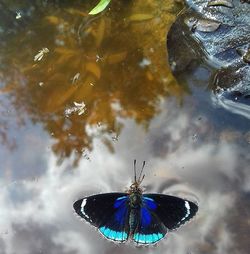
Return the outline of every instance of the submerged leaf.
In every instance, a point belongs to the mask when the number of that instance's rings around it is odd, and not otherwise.
[[[95,7],[88,13],[91,15],[95,15],[101,12],[107,7],[111,0],[101,0],[96,7]]]
[[[81,11],[77,9],[70,8],[65,11],[69,12],[71,14],[75,15],[79,15],[85,17],[87,16],[87,13]]]
[[[105,32],[105,21],[106,20],[102,19],[101,20],[98,27],[96,37],[96,46],[99,48],[103,40]]]
[[[110,64],[114,64],[119,63],[125,60],[127,56],[127,52],[125,50],[124,52],[120,52],[108,55],[107,58],[107,62]]]
[[[62,21],[61,19],[55,16],[46,16],[45,19],[51,23],[51,24],[56,25],[60,24]]]
[[[90,62],[86,63],[86,71],[90,72],[91,73],[98,79],[100,79],[101,75],[101,71],[100,67],[95,63],[93,62]]]
[[[143,21],[151,19],[154,17],[152,14],[147,14],[143,13],[145,14],[141,13],[136,13],[138,14],[134,14],[129,17],[129,20],[132,21]]]

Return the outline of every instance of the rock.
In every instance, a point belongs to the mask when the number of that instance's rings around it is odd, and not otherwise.
[[[173,25],[168,34],[167,43],[170,65],[174,74],[178,80],[179,75],[184,73],[191,69],[193,70],[198,68],[203,64],[209,67],[211,71],[207,79],[208,87],[213,91],[212,96],[215,103],[235,113],[241,114],[250,119],[250,14],[250,7],[249,0],[245,0],[244,2],[228,0],[186,0],[187,8],[182,11]]]

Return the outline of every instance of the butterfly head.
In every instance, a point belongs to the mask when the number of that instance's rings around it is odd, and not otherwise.
[[[141,187],[140,186],[143,180],[144,180],[145,174],[142,175],[143,170],[145,165],[145,161],[143,161],[142,167],[138,178],[137,179],[136,168],[136,160],[134,160],[134,181],[130,186],[128,193],[131,194],[142,194],[143,191]]]

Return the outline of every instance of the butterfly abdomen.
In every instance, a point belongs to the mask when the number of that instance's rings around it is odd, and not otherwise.
[[[138,226],[138,218],[137,220],[139,213],[139,209],[135,208],[133,208],[130,210],[129,219],[129,229],[130,235],[133,235],[137,226]]]

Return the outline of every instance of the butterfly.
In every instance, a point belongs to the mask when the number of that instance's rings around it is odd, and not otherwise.
[[[104,237],[110,240],[118,242],[125,242],[130,239],[140,245],[148,245],[156,243],[165,237],[168,232],[176,229],[191,219],[198,212],[198,205],[193,202],[174,196],[162,194],[143,194],[141,184],[145,176],[142,174],[145,164],[144,160],[138,179],[136,175],[136,160],[134,160],[134,181],[127,192],[123,193],[118,192],[99,194],[86,197],[76,201],[73,205],[75,211],[78,215],[97,228]]]

